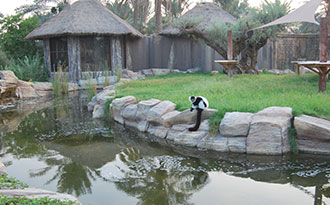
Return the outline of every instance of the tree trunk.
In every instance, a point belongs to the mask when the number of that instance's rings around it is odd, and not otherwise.
[[[327,81],[327,69],[328,71],[327,67],[322,67],[321,70],[322,71],[319,75],[319,92],[323,92],[326,91]]]
[[[161,6],[162,6],[161,4],[161,0],[155,0],[155,21],[156,29],[156,33],[160,33],[160,32],[162,29],[162,21]]]
[[[253,73],[257,74],[259,73],[256,68],[258,52],[258,49],[256,48],[247,48],[243,50],[242,50],[241,54],[241,58],[239,62],[239,67],[242,73]]]
[[[138,19],[139,15],[139,0],[134,0],[134,8],[133,23],[136,28],[137,28]]]

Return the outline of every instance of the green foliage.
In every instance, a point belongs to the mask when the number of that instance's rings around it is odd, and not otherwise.
[[[110,105],[114,99],[115,100],[116,98],[120,98],[125,96],[123,95],[116,95],[115,97],[107,100],[104,105],[105,112],[104,114],[104,118],[109,119],[110,117]]]
[[[96,94],[97,93],[96,84],[94,84],[89,73],[87,75],[87,87],[86,92],[88,96],[88,100],[91,101],[92,99]]]
[[[14,177],[12,178],[8,177],[8,175],[6,174],[2,175],[0,175],[0,189],[6,188],[7,189],[21,189],[28,188],[28,185],[22,182],[21,182],[15,178]],[[2,203],[0,203],[0,204],[4,204]]]
[[[63,201],[57,199],[53,199],[46,197],[45,197],[38,199],[30,199],[24,196],[25,197],[10,197],[0,194],[0,204],[12,205],[13,204],[20,204],[39,205],[44,205],[48,204],[59,205],[70,205],[75,204],[75,202],[67,200]]]
[[[276,106],[291,107],[295,116],[305,114],[323,118],[330,119],[330,90],[329,88],[325,93],[318,93],[318,76],[314,74],[296,75],[280,75],[280,76],[268,74],[252,75],[235,75],[230,79],[224,75],[214,75],[199,73],[194,74],[171,74],[166,76],[149,78],[147,79],[127,82],[117,87],[116,90],[119,95],[125,96],[130,95],[134,96],[139,100],[145,100],[153,98],[172,101],[177,105],[176,109],[181,111],[190,108],[191,105],[187,98],[192,95],[200,95],[206,97],[210,103],[210,107],[219,110],[211,119],[210,125],[213,130],[216,129],[225,113],[234,111],[255,113],[267,107]]]
[[[0,71],[1,69],[2,68],[10,65],[10,60],[9,60],[4,52],[0,50]]]
[[[133,22],[133,7],[131,2],[129,1],[125,1],[113,0],[115,1],[111,1],[107,3],[106,2],[106,7],[116,14],[118,16],[124,20],[132,24]]]
[[[245,14],[246,14],[249,8],[249,5],[247,0],[214,0],[215,3],[219,3],[222,8],[226,11],[230,13],[232,15],[237,18],[239,18]]]
[[[48,81],[49,77],[49,72],[47,68],[41,63],[42,59],[40,58],[38,54],[34,55],[36,56],[30,56],[32,57],[25,56],[22,61],[21,59],[12,60],[10,66],[5,67],[1,68],[5,70],[9,70],[13,71],[18,78],[25,81],[38,81],[43,82]]]
[[[238,43],[237,40],[241,39],[245,40],[245,33],[249,30],[261,26],[270,22],[283,16],[289,12],[289,3],[283,3],[279,0],[275,0],[275,2],[271,2],[266,1],[261,5],[261,9],[257,9],[251,8],[245,11],[245,17],[238,19],[237,23],[233,25],[223,24],[215,24],[209,28],[206,31],[212,41],[219,45],[226,50],[227,48],[227,31],[232,29],[233,33],[233,39]],[[249,44],[245,47],[262,47],[266,43],[268,38],[274,37],[277,33],[285,29],[285,25],[276,25],[278,26],[273,26],[262,29],[258,29],[253,31],[253,36],[245,43]],[[240,46],[237,44],[233,46]],[[236,2],[238,1],[234,1],[233,4]]]
[[[60,66],[59,65],[58,70],[54,75],[54,80],[53,78],[52,83],[53,91],[55,96],[59,96],[67,94],[69,89],[69,85],[67,76],[62,71],[62,67]]]
[[[40,51],[35,41],[27,40],[24,38],[33,30],[39,25],[39,18],[36,16],[24,19],[22,14],[17,14],[19,15],[8,16],[0,20],[0,47],[6,54],[8,58],[17,59],[21,59],[27,56],[33,56],[40,52]]]
[[[122,69],[118,67],[115,67],[114,69],[114,73],[117,78],[117,82],[119,82],[122,76]]]

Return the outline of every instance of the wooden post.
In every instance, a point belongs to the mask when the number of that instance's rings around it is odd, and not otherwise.
[[[122,62],[122,49],[121,38],[119,37],[113,37],[111,40],[111,65],[112,69],[118,69],[122,70],[123,67]]]
[[[328,32],[327,19],[328,18],[324,17],[322,18],[321,19],[320,31],[319,50],[319,54],[320,62],[327,62],[328,52]],[[327,78],[327,73],[328,67],[320,67],[319,74],[319,92],[323,92],[326,90]]]
[[[228,41],[227,56],[227,60],[233,60],[233,49],[232,34],[232,30],[228,30]]]
[[[78,82],[80,79],[81,70],[80,65],[80,41],[79,37],[77,37],[69,36],[68,39],[67,44],[68,42],[68,52],[69,70],[69,80],[72,82]]]
[[[233,49],[232,34],[232,30],[228,30],[227,34],[228,38],[228,40],[227,45],[228,43],[227,52],[227,60],[233,60]],[[234,67],[235,66],[231,67],[230,68],[228,71],[228,76],[230,79],[233,75],[233,71]]]
[[[51,68],[51,64],[50,49],[50,42],[49,38],[45,38],[47,39],[43,39],[43,45],[44,59],[44,63],[47,68],[47,70],[48,68],[50,75],[52,71]]]

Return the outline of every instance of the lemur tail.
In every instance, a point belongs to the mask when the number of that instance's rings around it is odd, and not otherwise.
[[[187,129],[190,131],[197,131],[201,123],[201,115],[203,110],[201,109],[197,109],[197,118],[196,123],[194,127]]]

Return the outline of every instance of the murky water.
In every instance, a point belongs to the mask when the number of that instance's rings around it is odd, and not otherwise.
[[[119,125],[105,121],[93,120],[87,111],[86,100],[78,93],[75,97],[53,100],[37,104],[35,102],[14,104],[5,108],[0,109],[0,129],[1,155],[10,176],[14,176],[31,186],[74,195],[85,204],[235,204],[330,204],[330,157],[306,155],[297,155],[282,157],[250,156],[197,151],[180,147],[174,147],[161,140],[155,141],[151,138],[140,136],[136,133],[125,130]]]

